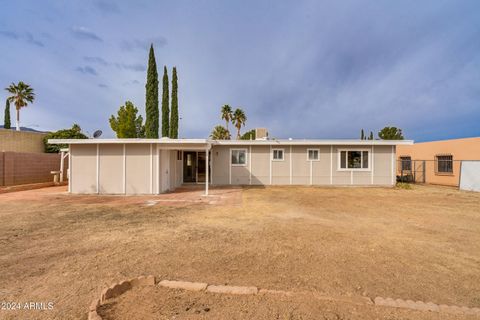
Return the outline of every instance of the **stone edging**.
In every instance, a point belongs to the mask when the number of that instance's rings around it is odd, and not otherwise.
[[[314,297],[318,299],[357,304],[358,305],[370,305],[409,309],[413,310],[455,314],[480,315],[480,308],[473,308],[442,305],[438,305],[431,302],[427,302],[397,299],[377,297],[373,300],[367,297],[333,296],[327,296],[314,293]],[[182,281],[162,280],[157,284],[167,288],[194,291],[202,291],[223,294],[233,294],[246,295],[267,294],[291,296],[312,292],[297,292],[278,290],[262,289],[252,286],[240,286],[210,285],[206,283]],[[100,298],[93,301],[90,306],[88,316],[88,320],[103,320],[97,313],[98,309],[106,300],[117,297],[129,290],[135,287],[142,286],[153,286],[157,283],[154,276],[150,275],[148,276],[142,276],[116,283],[102,291]]]

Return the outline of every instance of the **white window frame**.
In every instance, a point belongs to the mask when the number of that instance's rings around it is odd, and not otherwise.
[[[316,148],[311,148],[307,149],[307,161],[320,161],[320,149]],[[318,158],[316,159],[310,159],[309,156],[310,151],[317,151],[318,155]]]
[[[238,167],[247,166],[248,164],[248,152],[246,148],[233,148],[235,149],[230,149],[230,155],[229,159],[230,165],[234,167]],[[243,164],[233,164],[232,161],[232,153],[235,151],[241,151],[245,152],[245,163]]]
[[[371,171],[371,149],[359,148],[346,148],[342,149],[338,149],[337,152],[337,163],[337,171]],[[361,152],[361,162],[363,165],[363,153],[364,151],[368,152],[368,167],[366,168],[348,168],[348,152],[356,152],[354,151]],[[347,168],[341,168],[341,154],[342,150],[347,152],[347,157],[346,162]]]
[[[274,161],[284,161],[285,159],[285,149],[281,148],[274,148],[276,149],[272,149],[271,156],[271,160]],[[280,159],[275,159],[274,156],[275,151],[281,151],[282,153],[282,158]]]

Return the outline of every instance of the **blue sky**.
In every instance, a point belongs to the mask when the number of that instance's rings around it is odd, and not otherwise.
[[[40,129],[54,130],[78,123],[85,131],[104,130],[104,137],[114,137],[107,120],[126,100],[131,100],[144,114],[146,68],[149,43],[153,42],[160,74],[164,65],[177,67],[179,79],[180,138],[207,137],[213,125],[224,123],[219,118],[219,107],[225,103],[245,109],[248,118],[247,129],[263,125],[276,138],[358,138],[360,129],[377,131],[387,125],[402,127],[407,138],[420,141],[480,135],[480,3],[476,1],[349,1],[121,1],[98,0],[86,1],[0,1],[0,84],[2,88],[21,80],[34,87],[37,97],[35,103],[21,111],[22,125]],[[8,92],[1,90],[0,101],[4,101]]]

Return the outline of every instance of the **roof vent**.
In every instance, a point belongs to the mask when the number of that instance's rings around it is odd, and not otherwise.
[[[267,140],[268,138],[268,132],[266,128],[256,128],[255,131],[255,139],[258,140]]]

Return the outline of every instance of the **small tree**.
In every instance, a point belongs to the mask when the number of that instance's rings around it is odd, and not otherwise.
[[[43,139],[45,148],[45,152],[50,153],[58,153],[62,148],[66,148],[69,146],[65,144],[57,145],[52,145],[48,144],[48,139],[87,139],[87,136],[81,132],[81,128],[78,124],[74,124],[71,129],[64,129],[53,132],[48,133]]]
[[[403,134],[401,129],[394,127],[383,127],[378,134],[379,138],[383,140],[404,140]]]
[[[145,130],[145,134],[147,138],[158,138],[159,130],[159,111],[158,88],[158,78],[157,67],[154,54],[153,43],[150,48],[149,55],[147,74],[146,91],[146,99],[145,103],[146,113]]]
[[[162,105],[162,137],[169,137],[169,120],[170,122],[169,115],[169,87],[168,74],[166,66],[164,66],[163,84]]]
[[[230,140],[230,134],[226,128],[220,125],[216,125],[218,126],[215,126],[210,135],[210,138],[216,140]]]
[[[237,140],[240,139],[241,135],[240,134],[240,130],[242,126],[245,126],[247,118],[243,110],[239,108],[237,108],[234,112],[232,121],[235,126],[237,130]]]
[[[359,139],[364,140],[365,140],[365,136],[363,128],[361,130],[361,138]]]
[[[170,132],[170,138],[175,139],[179,138],[178,137],[178,102],[178,93],[177,74],[176,67],[174,67],[172,73],[172,92],[171,99]]]
[[[256,136],[255,129],[251,129],[253,130],[248,131],[242,135],[240,139],[243,140],[255,140],[256,138]]]
[[[11,129],[11,125],[10,110],[10,102],[7,98],[6,103],[4,115],[4,129]]]
[[[10,102],[14,102],[16,109],[16,130],[20,132],[20,112],[21,108],[26,107],[29,103],[33,103],[35,96],[33,88],[21,81],[17,84],[13,83],[8,87],[4,89],[13,95],[7,98]]]
[[[116,134],[117,138],[141,138],[145,136],[145,128],[143,124],[143,119],[141,115],[137,116],[138,110],[131,101],[126,101],[125,106],[120,107],[117,113],[117,118],[113,115],[109,118],[110,125],[112,129]]]
[[[372,131],[370,131],[370,134],[368,140],[374,140],[374,136]]]

